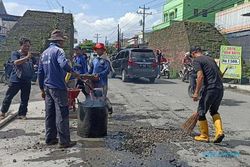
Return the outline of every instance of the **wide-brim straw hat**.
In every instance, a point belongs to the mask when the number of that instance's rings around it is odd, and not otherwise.
[[[47,40],[52,41],[63,41],[68,38],[66,37],[68,36],[64,36],[62,31],[57,29],[53,30],[51,33],[51,37]]]

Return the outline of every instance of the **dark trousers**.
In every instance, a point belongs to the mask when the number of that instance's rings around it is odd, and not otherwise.
[[[21,101],[20,106],[18,111],[18,115],[21,116],[26,116],[28,110],[27,109],[29,99],[31,88],[31,82],[21,82],[19,83],[9,83],[9,87],[7,91],[4,99],[2,105],[1,112],[5,113],[8,112],[10,105],[12,101],[12,100],[17,93],[21,90]]]
[[[69,120],[69,114],[68,103],[67,90],[53,89],[46,88],[45,91],[46,96],[45,99],[45,107],[46,113],[45,118],[46,138],[46,143],[48,143],[52,140],[57,138],[57,134],[58,135],[60,144],[68,144],[70,141]]]
[[[218,110],[222,100],[224,94],[224,90],[222,89],[212,89],[208,90],[204,90],[206,91],[202,92],[202,96],[199,102],[198,113],[199,111],[199,121],[206,120],[206,114],[209,109],[209,111],[211,116],[218,114]]]

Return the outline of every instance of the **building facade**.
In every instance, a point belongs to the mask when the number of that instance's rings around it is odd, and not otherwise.
[[[228,1],[228,0],[223,1],[213,0],[167,0],[167,2],[163,7],[163,22],[160,24],[153,27],[154,31],[163,29],[171,25],[172,22],[181,21],[186,21],[188,20],[198,22],[215,23],[215,14],[220,11],[230,8],[236,5],[239,5],[249,0],[232,0]]]
[[[227,39],[231,45],[237,46],[241,46],[242,48],[242,55],[244,60],[248,62],[250,62],[250,47],[249,43],[250,39],[250,18],[249,14],[250,10],[250,2],[245,2],[247,3],[242,4],[226,10],[219,12],[216,14],[215,23],[216,27]]]
[[[7,14],[5,7],[2,1],[3,0],[0,0],[0,41],[4,40],[6,38],[7,34],[11,29],[16,24],[20,17],[18,16],[11,15]]]

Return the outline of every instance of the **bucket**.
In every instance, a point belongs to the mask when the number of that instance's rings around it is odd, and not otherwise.
[[[107,135],[108,112],[107,109],[105,101],[104,101],[100,99],[92,100],[93,99],[89,99],[84,102],[78,104],[78,113],[77,111],[78,116],[77,133],[80,137],[87,138],[99,138],[103,137]]]

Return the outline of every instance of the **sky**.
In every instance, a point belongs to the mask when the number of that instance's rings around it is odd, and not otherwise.
[[[26,10],[37,10],[61,12],[61,6],[64,6],[65,10],[65,13],[72,13],[74,17],[74,26],[77,31],[76,38],[80,41],[86,39],[90,39],[96,41],[94,37],[96,33],[100,34],[99,42],[104,42],[106,36],[109,42],[115,41],[117,37],[117,25],[120,24],[121,30],[123,33],[125,38],[131,38],[132,36],[141,32],[142,28],[139,23],[143,16],[136,13],[139,9],[139,7],[145,5],[151,9],[146,11],[153,14],[146,17],[146,31],[150,31],[155,24],[161,23],[162,17],[162,7],[166,0],[36,0],[3,0],[8,14],[17,15],[22,16]]]

